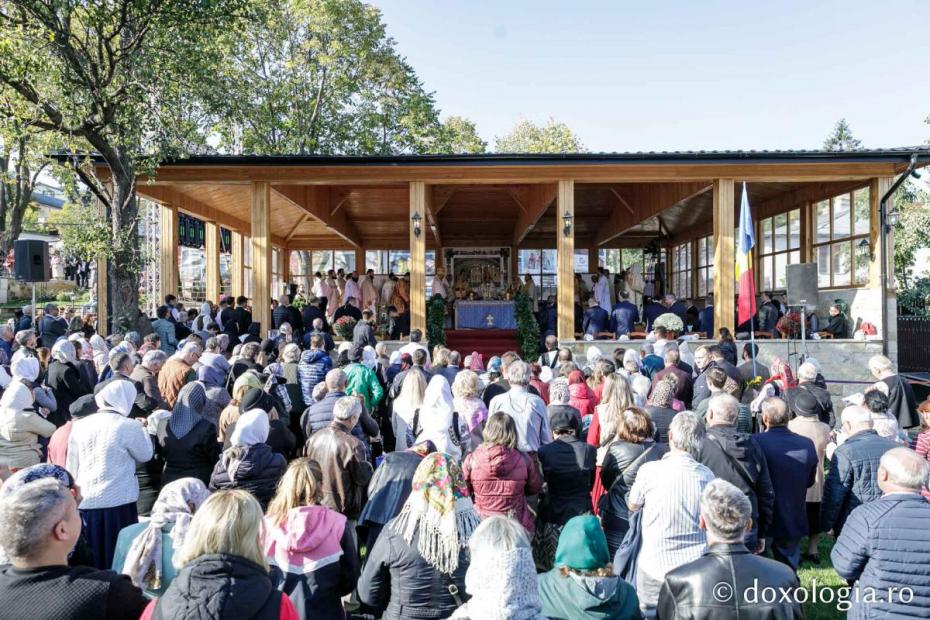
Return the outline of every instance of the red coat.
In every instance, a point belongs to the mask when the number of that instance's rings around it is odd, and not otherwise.
[[[497,514],[508,516],[519,521],[532,536],[534,530],[534,518],[527,505],[526,497],[537,494],[542,488],[542,479],[535,461],[522,452],[508,447],[484,443],[467,456],[463,463],[463,474],[472,494],[476,509],[482,517]]]
[[[594,414],[596,406],[598,402],[595,392],[584,382],[580,383],[569,385],[569,395],[570,397],[569,404],[577,409],[582,417]]]

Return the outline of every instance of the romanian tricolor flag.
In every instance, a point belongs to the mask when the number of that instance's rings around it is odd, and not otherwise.
[[[754,229],[750,208],[746,183],[744,181],[742,191],[739,228],[736,252],[736,276],[738,287],[738,320],[736,324],[740,325],[751,319],[756,314],[756,301],[752,260],[752,249],[755,244]]]

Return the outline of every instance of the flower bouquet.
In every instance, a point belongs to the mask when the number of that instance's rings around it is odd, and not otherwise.
[[[337,319],[333,325],[334,332],[343,340],[350,341],[354,338],[353,337],[354,328],[357,322],[352,316],[344,316]]]
[[[673,313],[665,313],[658,316],[653,325],[653,330],[657,327],[664,327],[669,333],[669,338],[674,338],[684,331],[684,325],[682,319],[677,315]]]

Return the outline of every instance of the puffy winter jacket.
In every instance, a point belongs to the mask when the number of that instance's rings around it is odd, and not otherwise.
[[[307,350],[302,353],[298,367],[298,376],[301,390],[304,402],[311,405],[314,401],[312,397],[313,388],[319,383],[323,381],[328,371],[332,369],[332,361],[329,355],[323,350]]]
[[[541,490],[542,482],[537,465],[529,456],[515,449],[504,446],[483,443],[465,459],[462,466],[464,477],[472,492],[476,510],[483,516],[498,514],[508,516],[520,522],[531,535],[534,531],[534,518],[527,505],[526,497],[537,494]]]
[[[291,509],[283,523],[275,523],[266,516],[263,534],[263,547],[272,569],[272,578],[277,588],[288,595],[302,620],[344,620],[345,616],[340,597],[352,592],[359,575],[359,558],[344,516],[318,504]]]
[[[224,451],[214,468],[209,487],[211,491],[222,490],[241,489],[250,492],[265,508],[274,494],[277,483],[287,466],[287,463],[283,455],[273,452],[266,443],[249,446],[234,446]]]
[[[926,535],[926,525],[930,520],[930,505],[919,493],[894,493],[858,507],[850,513],[831,553],[832,564],[840,575],[848,580],[858,582],[849,596],[852,605],[848,618],[896,618],[925,616],[930,595],[930,543]],[[880,593],[878,599],[872,602],[868,597],[869,592]],[[891,590],[902,592],[902,596],[887,596]]]
[[[346,393],[350,395],[361,395],[363,399],[366,411],[371,412],[374,408],[381,400],[384,395],[384,390],[378,380],[375,372],[364,365],[360,363],[352,363],[344,369],[347,377]]]
[[[426,562],[417,550],[418,540],[416,533],[409,544],[391,528],[390,522],[384,529],[369,553],[358,584],[358,596],[362,602],[384,612],[380,617],[384,620],[430,620],[449,617],[458,606],[449,591],[450,580],[458,589],[460,595],[463,599],[467,598],[464,581],[469,562],[467,547],[460,548],[458,569],[448,578]]]
[[[857,433],[849,438],[835,450],[831,459],[828,475],[825,479],[820,518],[823,531],[834,530],[834,535],[839,535],[848,516],[857,506],[873,501],[881,497],[882,493],[877,483],[877,473],[881,457],[886,451],[899,446],[894,441],[879,436],[873,429]]]

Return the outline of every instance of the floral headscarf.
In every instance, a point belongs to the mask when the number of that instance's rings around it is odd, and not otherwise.
[[[653,405],[659,407],[670,407],[675,394],[675,385],[670,381],[660,380],[654,385],[649,402]]]
[[[458,567],[460,552],[481,520],[472,503],[462,472],[457,462],[447,454],[436,452],[425,457],[415,471],[412,483],[412,491],[400,513],[388,526],[411,545],[415,534],[418,538],[417,549],[425,561],[444,574],[452,575]]]
[[[169,421],[169,426],[174,435],[179,439],[187,435],[202,418],[202,412],[207,400],[204,385],[199,382],[193,382],[187,384],[180,390]]]
[[[194,514],[208,497],[209,492],[202,481],[196,478],[189,477],[176,480],[164,486],[153,506],[147,528],[133,540],[120,572],[129,576],[135,586],[155,590],[161,589],[163,572],[162,533],[165,525],[174,523],[170,533],[173,549],[178,550],[183,544]]]

